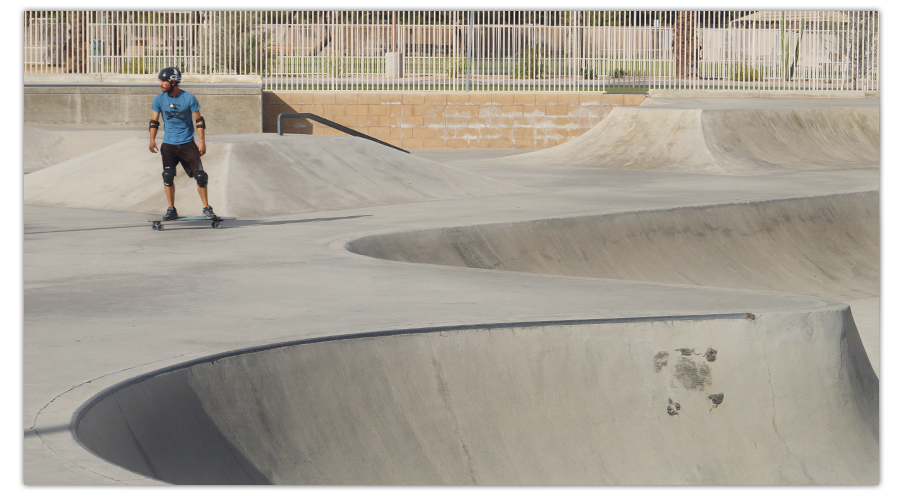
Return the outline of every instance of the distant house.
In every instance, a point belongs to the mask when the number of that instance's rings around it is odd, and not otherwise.
[[[847,24],[851,20],[845,12],[837,11],[758,11],[751,14],[732,20],[728,25],[733,28],[780,28],[783,22],[786,28],[798,29],[801,23],[805,23],[805,28],[811,28],[816,27],[821,28]]]

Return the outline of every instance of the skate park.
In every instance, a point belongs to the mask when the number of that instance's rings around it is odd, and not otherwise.
[[[156,75],[28,74],[26,34],[25,122],[23,128],[23,484],[32,486],[171,485],[829,486],[883,487],[888,478],[881,426],[881,290],[881,100],[878,92],[829,88],[764,90],[637,88],[559,91],[470,90],[466,79],[465,89],[421,91],[277,90],[277,77],[223,76],[186,73],[185,87],[198,94],[208,126],[203,167],[209,174],[209,203],[225,221],[158,221],[166,209],[159,155],[149,152],[147,124]],[[195,182],[179,168],[174,202],[183,217],[202,213]],[[353,128],[356,137],[293,117],[303,111]],[[688,15],[660,19],[673,33]]]
[[[596,150],[568,145],[537,151],[420,151],[407,154],[353,137],[246,135],[209,136],[210,204],[239,219],[220,228],[183,224],[155,232],[144,221],[162,201],[155,157],[147,152],[145,132],[25,175],[25,479],[32,484],[755,484],[878,484],[879,99],[653,98],[639,106],[617,109],[580,140]],[[642,127],[651,140],[640,153],[603,128]],[[179,206],[199,206],[188,179],[180,175]],[[668,146],[680,137],[703,137],[706,148]],[[806,121],[804,140],[782,140],[792,124]],[[767,155],[800,144],[780,164]],[[56,128],[61,136],[96,132]],[[741,120],[741,137],[736,136],[728,120]],[[640,116],[665,112],[667,119]]]

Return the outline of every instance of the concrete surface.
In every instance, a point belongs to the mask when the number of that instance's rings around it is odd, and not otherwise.
[[[867,364],[846,310],[837,307],[806,314],[762,314],[751,320],[744,315],[651,321],[620,321],[569,325],[505,326],[417,332],[296,345],[196,364],[122,388],[87,410],[78,423],[78,438],[98,454],[140,473],[174,483],[229,484],[781,484],[786,483],[853,484],[877,482],[877,401],[877,381],[871,372],[859,379],[845,369]],[[848,329],[851,345],[809,340]],[[841,454],[823,453],[822,443],[841,443]],[[821,407],[844,408],[840,411],[808,412]],[[813,387],[808,377],[822,377]]]
[[[514,157],[509,161],[548,164],[560,163],[603,168],[620,168],[744,174],[762,171],[868,167],[879,164],[879,112],[877,99],[682,99],[659,99],[649,98],[638,107],[615,107],[600,124],[581,136],[555,148]]]
[[[27,126],[23,127],[23,138],[28,147],[24,149],[24,172],[29,173],[73,159],[104,148],[127,139],[142,137],[149,141],[149,135],[147,127],[135,126],[124,126],[111,129],[107,126],[86,126],[45,126],[41,127]],[[157,137],[163,137],[165,133],[160,133]]]
[[[867,192],[820,197],[667,209],[602,215],[421,230],[363,237],[346,244],[351,252],[382,259],[487,269],[665,283],[674,283],[772,291],[786,291],[840,300],[870,298],[879,295],[879,253],[878,192]]]
[[[99,176],[77,158],[25,176],[24,480],[26,484],[282,483],[295,484],[879,484],[878,281],[878,158],[870,156],[877,129],[857,146],[865,161],[744,166],[740,174],[600,168],[571,161],[563,145],[551,165],[524,154],[503,159],[477,152],[424,151],[408,159],[422,170],[404,189],[414,190],[438,177],[455,196],[244,217],[219,229],[185,223],[154,232],[129,205],[94,210],[33,204],[35,193],[52,191],[50,174]],[[384,157],[337,142],[348,155],[371,158],[325,180],[370,182]],[[362,243],[378,241],[382,247],[408,242],[408,262],[368,257]],[[248,138],[246,156],[260,150],[259,175],[284,152],[264,139]],[[311,148],[305,169],[286,183],[314,175],[309,163],[341,164],[340,154]],[[269,183],[257,204],[286,200],[292,189]],[[854,117],[870,113],[863,104],[848,108]],[[246,147],[230,140],[215,145],[223,150]],[[847,129],[846,113],[828,127]],[[661,133],[648,139],[665,144],[673,138]],[[158,209],[164,210],[163,192],[157,185]],[[100,189],[81,197],[106,199]],[[70,204],[80,197],[57,190]],[[486,192],[470,192],[474,178]]]
[[[146,84],[149,78],[153,78],[155,74],[145,75],[119,74],[105,73],[99,74],[60,73],[24,73],[24,83],[28,84],[63,85],[61,86],[84,84],[91,85],[100,84]],[[262,86],[262,78],[258,75],[207,75],[183,73],[185,81],[199,83],[221,85],[255,85]]]
[[[55,125],[102,125],[147,126],[151,115],[151,105],[155,96],[161,92],[156,75],[146,75],[141,79],[110,82],[70,83],[57,83],[51,79],[32,81],[26,80],[23,91],[24,107],[24,124],[36,126]],[[182,88],[196,95],[207,123],[207,135],[255,133],[262,133],[262,93],[261,80],[238,83],[208,83],[186,75],[182,82]]]
[[[209,203],[220,213],[240,217],[252,217],[426,201],[525,192],[532,190],[410,155],[367,140],[353,137],[281,136],[274,134],[242,134],[209,137],[206,141],[208,153],[201,160],[209,176]],[[112,210],[150,213],[166,209],[159,196],[162,168],[160,155],[149,152],[148,137],[130,139],[28,175],[25,179],[25,203],[99,210]],[[196,183],[178,167],[175,204],[181,215],[199,215],[202,207],[196,192]]]

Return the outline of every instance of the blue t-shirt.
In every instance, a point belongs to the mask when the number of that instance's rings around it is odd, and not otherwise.
[[[193,141],[194,131],[192,113],[201,109],[195,95],[182,89],[177,97],[170,97],[166,92],[162,92],[154,98],[152,105],[153,111],[160,113],[163,121],[165,133],[163,139],[164,143],[175,145],[183,144]]]

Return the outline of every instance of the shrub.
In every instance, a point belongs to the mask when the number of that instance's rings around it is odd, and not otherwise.
[[[145,62],[144,58],[137,57],[139,58],[134,58],[128,59],[120,70],[120,73],[125,74],[150,74],[150,71]]]
[[[343,76],[344,70],[344,58],[339,56],[328,56],[323,59],[323,71],[332,77],[339,77]]]
[[[511,76],[514,78],[531,79],[543,77],[547,74],[547,68],[544,60],[546,56],[546,51],[541,47],[537,47],[530,45],[526,46],[522,57],[512,68]]]
[[[598,75],[596,71],[592,68],[587,67],[585,68],[580,68],[578,74],[584,78],[590,80],[597,79]]]
[[[740,63],[732,66],[731,71],[731,77],[733,81],[755,82],[760,80],[759,70],[755,67],[747,64]]]
[[[466,58],[462,56],[445,58],[442,63],[443,72],[450,78],[456,78],[465,74],[466,70]]]

